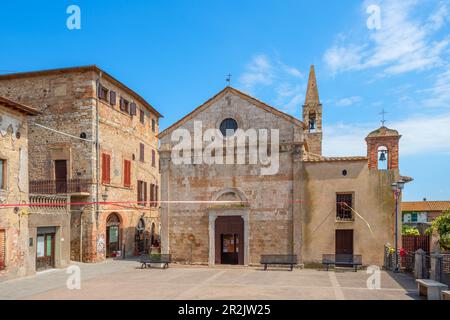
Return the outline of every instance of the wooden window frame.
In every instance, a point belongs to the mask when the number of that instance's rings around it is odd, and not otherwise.
[[[141,180],[137,180],[137,197],[138,205],[143,206],[147,206],[147,182]]]
[[[126,99],[122,97],[120,99],[120,111],[121,111],[127,114],[130,114],[130,102]]]

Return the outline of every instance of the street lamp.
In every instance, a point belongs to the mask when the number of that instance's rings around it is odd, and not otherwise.
[[[395,265],[394,272],[400,272],[399,266],[398,255],[398,201],[401,195],[402,190],[404,189],[405,181],[401,180],[400,180],[391,185],[394,196],[396,202],[395,207]]]

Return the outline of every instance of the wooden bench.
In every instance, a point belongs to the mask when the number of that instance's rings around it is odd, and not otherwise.
[[[152,264],[162,264],[164,269],[169,267],[169,263],[171,263],[171,255],[169,254],[144,254],[140,256],[141,269],[146,268]]]
[[[264,265],[264,270],[267,270],[267,266],[270,265],[289,265],[290,267],[290,271],[292,271],[294,266],[298,264],[297,255],[262,255],[260,261],[261,264]]]
[[[450,291],[446,290],[443,290],[442,293],[442,300],[450,300]]]
[[[428,279],[417,279],[416,282],[418,286],[419,295],[423,296],[427,296],[428,301],[429,300],[441,300],[442,296],[442,291],[447,290],[448,286],[434,280]]]
[[[331,265],[335,266],[353,267],[355,272],[357,271],[358,266],[362,266],[362,256],[360,255],[344,254],[323,254],[322,259],[322,263],[325,267],[326,265],[326,269],[328,272],[330,264]]]

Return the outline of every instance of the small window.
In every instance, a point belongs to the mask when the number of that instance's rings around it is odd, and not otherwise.
[[[152,149],[152,167],[156,167],[156,154],[155,150]]]
[[[353,207],[353,195],[351,194],[337,194],[336,197],[336,214],[337,220],[353,220],[353,215],[352,211]]]
[[[126,113],[129,113],[129,101],[121,97],[120,102],[120,110]]]
[[[6,190],[6,160],[0,159],[0,189]]]
[[[220,130],[223,136],[230,136],[234,134],[238,127],[237,121],[231,118],[226,118],[228,119],[223,120],[220,125]]]
[[[145,161],[145,147],[143,143],[140,143],[140,161],[143,162]]]
[[[145,114],[144,110],[140,110],[140,123],[145,124]]]
[[[155,132],[156,130],[156,123],[155,119],[152,119],[151,123],[152,131]]]
[[[108,101],[108,96],[109,90],[106,88],[100,85],[98,95],[99,99],[104,101]]]
[[[309,131],[311,132],[315,132],[317,128],[316,119],[316,113],[314,111],[310,111],[309,114]]]
[[[418,214],[419,213],[415,212],[411,214],[411,222],[415,223],[418,222]]]

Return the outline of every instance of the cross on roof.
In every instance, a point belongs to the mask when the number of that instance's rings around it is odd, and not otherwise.
[[[382,126],[384,126],[386,121],[385,119],[385,115],[388,113],[383,109],[385,108],[383,108],[381,113],[380,113],[382,116],[382,121],[381,119]]]
[[[231,79],[232,75],[230,74],[228,74],[226,80],[227,83],[228,81],[228,86],[231,86]]]

